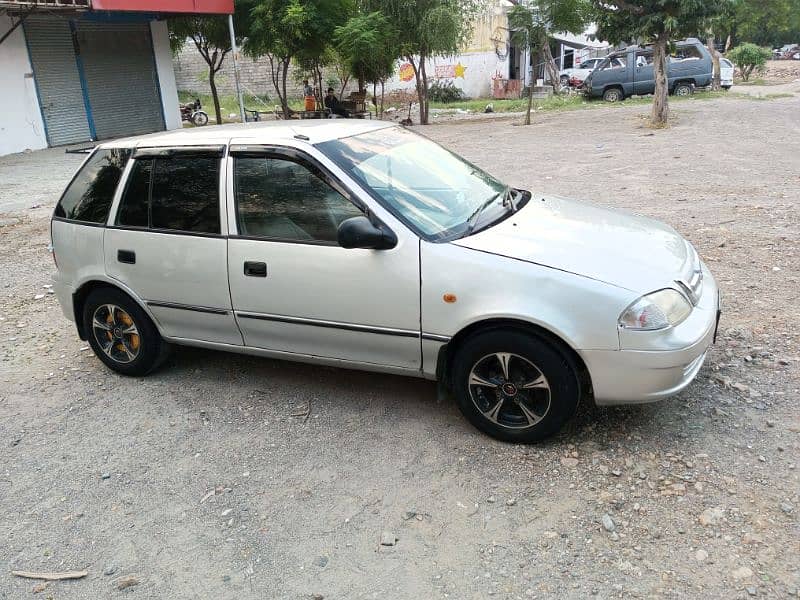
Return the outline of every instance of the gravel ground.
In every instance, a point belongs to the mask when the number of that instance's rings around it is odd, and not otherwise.
[[[429,382],[186,349],[177,351],[164,369],[146,379],[124,379],[108,372],[88,351],[46,290],[53,264],[46,251],[49,209],[80,158],[56,150],[0,159],[0,207],[23,207],[12,215],[0,214],[0,578],[0,598],[18,599],[42,588],[37,582],[11,576],[10,570],[53,571],[87,569],[85,579],[47,584],[41,597],[57,599],[116,598],[510,598],[733,598],[798,596],[800,584],[799,388],[800,384],[798,218],[800,96],[767,101],[744,99],[680,103],[672,128],[653,132],[641,126],[648,107],[606,108],[536,117],[533,127],[516,126],[513,119],[440,124],[422,130],[508,182],[540,191],[579,197],[653,216],[672,224],[696,245],[723,287],[725,310],[720,338],[696,383],[676,398],[653,405],[610,409],[583,407],[566,431],[548,443],[524,448],[496,442],[473,430]]]

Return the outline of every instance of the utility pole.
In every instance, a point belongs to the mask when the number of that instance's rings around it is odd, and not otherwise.
[[[238,49],[236,43],[233,19],[233,15],[229,13],[228,18],[231,46],[231,51],[234,69],[236,91],[238,100],[241,122],[244,123],[246,122],[245,110],[243,100],[240,82],[240,73],[238,59]]]

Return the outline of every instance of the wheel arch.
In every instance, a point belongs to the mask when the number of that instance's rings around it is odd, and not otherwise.
[[[469,324],[456,333],[449,341],[440,348],[437,360],[436,376],[439,382],[450,388],[452,383],[450,379],[454,357],[465,341],[477,334],[498,329],[512,329],[525,332],[546,340],[562,353],[566,359],[572,363],[578,376],[584,397],[591,398],[592,394],[591,378],[587,365],[581,356],[563,337],[548,329],[538,324],[520,319],[503,317],[480,320]]]
[[[130,290],[116,282],[103,279],[94,278],[83,282],[72,295],[74,319],[78,332],[79,337],[82,341],[87,339],[87,334],[84,330],[83,323],[83,311],[86,300],[90,293],[98,289],[105,288],[114,289],[125,294],[139,306],[150,319],[158,331],[161,333],[158,321],[154,317],[148,306]]]

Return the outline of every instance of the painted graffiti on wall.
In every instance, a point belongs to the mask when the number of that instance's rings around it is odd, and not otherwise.
[[[459,62],[456,64],[444,64],[436,65],[435,70],[435,79],[453,79],[458,78],[465,79],[465,72],[467,67]]]
[[[410,62],[406,62],[401,64],[399,68],[399,77],[400,81],[405,82],[411,81],[414,77],[414,71],[413,67]]]

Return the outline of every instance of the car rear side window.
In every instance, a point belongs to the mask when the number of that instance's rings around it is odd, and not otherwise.
[[[131,153],[130,149],[124,148],[99,149],[92,155],[72,181],[62,196],[55,210],[54,217],[90,223],[106,223],[115,191]]]
[[[121,226],[140,227],[180,232],[214,234],[220,234],[219,181],[220,161],[219,157],[203,156],[151,159],[136,159],[128,179],[118,213],[117,224]]]

